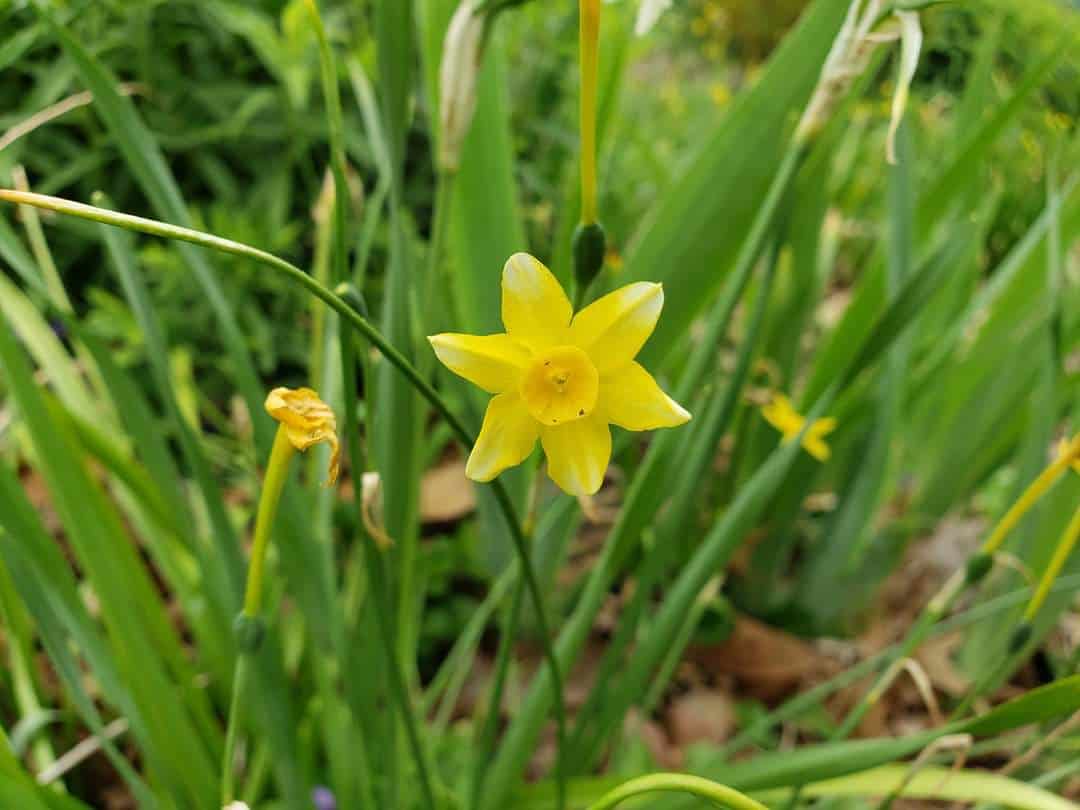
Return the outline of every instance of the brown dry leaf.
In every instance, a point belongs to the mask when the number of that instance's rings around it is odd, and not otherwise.
[[[627,713],[624,723],[624,739],[638,739],[642,741],[653,759],[662,768],[674,770],[681,770],[684,766],[683,751],[669,739],[667,734],[662,726],[656,722],[643,717],[639,709],[633,708]]]
[[[460,460],[450,460],[424,473],[421,484],[420,503],[421,520],[425,523],[450,523],[461,519],[475,509],[475,495],[473,487],[465,475],[465,464]]]
[[[63,534],[63,525],[53,505],[44,479],[37,471],[27,467],[20,475],[23,491],[41,520],[47,532],[54,537]]]
[[[951,633],[931,640],[923,644],[915,656],[926,672],[933,686],[937,689],[952,696],[958,696],[966,692],[972,682],[954,663],[953,654],[961,642],[960,633]]]
[[[693,647],[688,654],[711,675],[731,675],[736,679],[743,694],[767,701],[775,701],[793,692],[806,682],[834,672],[837,667],[836,663],[824,655],[811,644],[793,635],[746,616],[739,616],[732,634],[723,644]]]
[[[736,718],[731,699],[721,692],[710,690],[696,690],[674,698],[668,711],[668,724],[674,744],[682,748],[697,742],[722,743],[730,737],[736,725]]]

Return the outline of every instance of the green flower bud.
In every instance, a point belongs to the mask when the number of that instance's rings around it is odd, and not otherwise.
[[[965,574],[965,585],[970,586],[975,585],[981,581],[993,567],[994,561],[992,555],[984,552],[979,552],[971,557],[967,563]]]
[[[362,293],[352,282],[342,282],[334,288],[334,293],[365,319],[369,319],[369,311]]]
[[[250,616],[241,612],[237,617],[234,623],[234,631],[237,641],[239,651],[243,654],[255,654],[259,649],[265,637],[265,624],[259,616]]]

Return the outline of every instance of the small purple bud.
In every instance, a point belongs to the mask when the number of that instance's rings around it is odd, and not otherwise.
[[[337,810],[337,803],[333,793],[330,789],[324,786],[316,786],[312,792],[312,799],[315,810]]]

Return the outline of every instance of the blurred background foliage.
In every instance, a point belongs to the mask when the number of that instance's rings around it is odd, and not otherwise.
[[[315,37],[305,22],[302,2],[177,2],[128,0],[75,5],[71,29],[122,81],[168,160],[198,228],[265,248],[307,267],[315,250],[313,230],[328,152]],[[601,205],[610,237],[608,272],[617,282],[625,250],[651,206],[664,194],[700,146],[700,133],[726,114],[734,98],[759,81],[762,65],[806,5],[798,0],[689,0],[676,4],[647,38],[601,52],[606,65],[630,59],[601,156]],[[947,5],[924,15],[926,39],[909,114],[917,185],[930,179],[966,138],[1031,70],[1080,29],[1077,15],[1058,3],[1011,0]],[[499,42],[508,100],[517,197],[528,248],[559,270],[573,221],[576,136],[576,10],[534,1],[500,19]],[[1048,170],[1064,173],[1075,163],[1080,74],[1075,47],[1058,63],[981,161],[970,205],[995,197],[973,258],[979,274],[986,275],[1016,246],[1046,206]],[[834,325],[877,242],[887,207],[884,144],[894,72],[893,54],[878,63],[851,114],[827,182],[830,202],[827,226],[835,238],[835,265],[818,318],[820,332]],[[254,461],[231,436],[235,399],[230,367],[219,353],[213,319],[192,276],[170,246],[147,240],[138,249],[154,305],[171,338],[173,370],[223,463],[247,470]],[[22,164],[38,191],[83,201],[102,190],[117,210],[143,210],[145,202],[110,135],[83,97],[79,105],[0,150],[0,177]],[[237,257],[219,257],[222,282],[263,379],[297,379],[307,360],[312,308],[280,279]],[[0,131],[8,131],[79,92],[75,71],[26,5],[15,1],[3,14],[4,45],[0,49]],[[108,343],[120,365],[146,380],[146,345],[104,262],[104,248],[78,224],[50,231],[51,251],[77,310]],[[405,193],[417,256],[430,232],[433,188],[430,97],[417,95],[407,142]],[[335,47],[378,85],[371,12],[363,2],[326,2],[323,15]],[[364,132],[363,85],[352,70],[354,95],[344,105],[346,143],[358,217],[378,186],[377,156]],[[387,255],[387,222],[379,219],[370,246],[369,295],[377,307]],[[976,477],[967,482],[998,508],[1008,486]],[[609,25],[626,26],[634,11],[626,0],[608,3]],[[1076,307],[1065,312],[1067,344],[1075,348]],[[1077,389],[1077,359],[1070,357],[1066,386]],[[815,347],[812,329],[800,347],[807,358]],[[991,64],[981,75],[972,68],[988,52]],[[988,85],[976,95],[969,86],[974,76]],[[906,450],[918,454],[923,444],[912,440]]]
[[[75,29],[137,98],[142,116],[167,155],[199,227],[303,261],[312,251],[310,222],[327,156],[326,127],[318,91],[318,50],[299,1],[198,3],[134,0],[95,3],[79,12]],[[614,237],[611,258],[617,267],[620,249],[698,143],[697,134],[723,113],[735,95],[756,81],[761,65],[805,5],[798,0],[747,3],[737,0],[686,0],[666,14],[647,40],[635,44],[628,91],[622,93],[617,131],[606,143],[603,205]],[[576,148],[576,81],[574,75],[576,12],[533,2],[517,14],[505,15],[504,40],[513,56],[507,78],[519,198],[530,246],[543,259],[552,259],[567,171]],[[993,99],[1059,45],[1064,31],[1076,28],[1075,16],[1047,1],[972,3],[925,15],[926,43],[916,79],[919,153],[956,142],[952,126],[981,41],[993,35],[996,45]],[[986,166],[989,180],[1003,195],[985,241],[987,267],[1014,245],[1043,206],[1046,161],[1069,141],[1078,115],[1077,64],[1065,59],[991,153]],[[0,170],[22,163],[40,191],[81,200],[102,189],[120,210],[137,209],[141,193],[119,166],[120,156],[92,110],[82,106],[0,152]],[[304,358],[305,303],[241,260],[232,261],[223,274],[262,374],[294,371]],[[34,15],[15,1],[2,22],[10,35],[0,56],[5,78],[0,129],[7,130],[73,95],[75,75],[47,39],[35,36]],[[141,248],[153,294],[176,344],[190,347],[194,372],[206,394],[219,403],[229,395],[196,286],[167,248],[151,243]],[[873,222],[880,211],[882,162],[862,158],[881,153],[894,72],[884,63],[853,114],[853,125],[866,132],[843,158],[852,170],[835,191],[842,215]],[[70,293],[117,345],[126,366],[141,362],[138,333],[120,307],[107,272],[87,256],[97,246],[60,231],[53,249]],[[420,97],[408,142],[407,195],[418,236],[427,235],[433,186],[428,144],[430,100]],[[369,13],[361,2],[328,3],[324,12],[331,35],[377,79]],[[377,171],[357,103],[345,104],[349,158],[357,176],[359,204],[376,184]],[[373,245],[372,268],[382,267],[386,239],[380,228]]]

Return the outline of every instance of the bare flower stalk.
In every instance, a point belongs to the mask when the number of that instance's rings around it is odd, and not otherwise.
[[[852,0],[847,15],[826,59],[817,85],[796,130],[796,142],[807,142],[819,133],[831,118],[837,105],[849,91],[855,79],[865,71],[873,54],[879,46],[899,39],[901,43],[900,68],[892,104],[886,151],[888,162],[895,163],[895,137],[904,113],[922,45],[922,31],[915,6],[900,7],[881,0]],[[882,22],[892,19],[894,24],[882,28]]]
[[[477,101],[477,83],[482,60],[485,29],[487,17],[480,0],[461,0],[449,24],[444,42],[439,72],[440,98],[440,134],[438,150],[439,168],[447,172],[456,172],[459,167],[461,149],[475,113]]]

